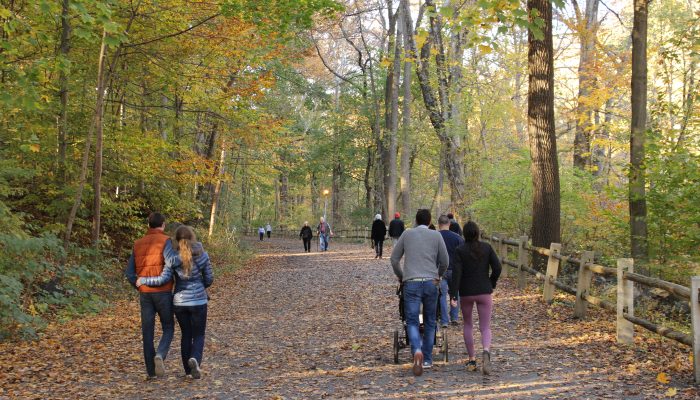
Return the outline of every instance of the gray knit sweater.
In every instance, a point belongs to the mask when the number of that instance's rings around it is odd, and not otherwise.
[[[432,278],[437,279],[443,276],[449,264],[449,258],[445,244],[440,233],[436,231],[430,230],[424,225],[419,225],[418,227],[405,231],[394,246],[391,257],[391,263],[394,273],[404,282],[410,279],[419,278]],[[404,258],[403,268],[400,261],[403,256]]]

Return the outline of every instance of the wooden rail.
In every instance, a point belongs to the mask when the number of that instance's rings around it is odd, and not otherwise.
[[[527,236],[523,236],[518,239],[507,239],[504,235],[496,233],[491,235],[482,234],[482,238],[492,244],[506,270],[510,267],[518,271],[518,286],[522,288],[526,285],[526,276],[531,275],[543,283],[543,296],[546,303],[553,300],[554,288],[576,297],[574,316],[578,318],[585,318],[587,305],[593,305],[617,313],[617,342],[633,344],[634,326],[640,326],[652,332],[691,347],[693,352],[694,378],[696,383],[700,383],[700,276],[691,278],[691,288],[633,272],[634,264],[633,259],[619,259],[617,269],[594,263],[593,252],[587,251],[579,258],[562,254],[560,244],[552,243],[549,249],[529,245]],[[661,289],[682,300],[689,301],[691,307],[692,331],[691,335],[652,322],[634,315],[634,283],[649,287]],[[617,304],[591,295],[589,292],[593,274],[617,277]],[[575,288],[556,280],[562,263],[578,265],[578,282]],[[536,254],[547,257],[547,269],[545,273],[536,270],[528,265],[529,255]],[[509,247],[514,247],[518,255],[517,260],[508,259]]]

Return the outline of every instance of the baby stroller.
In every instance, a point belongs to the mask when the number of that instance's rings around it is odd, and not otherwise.
[[[399,364],[399,351],[410,346],[407,330],[407,324],[404,310],[403,289],[403,284],[399,284],[396,293],[399,299],[399,311],[402,324],[402,329],[395,329],[393,333],[393,354],[394,364]],[[438,353],[442,353],[442,358],[444,362],[448,362],[448,343],[446,331],[441,329],[439,323],[441,315],[440,312],[440,307],[438,304],[437,309],[436,328],[435,332],[434,345],[433,350],[437,349]],[[422,335],[424,332],[424,327],[422,311],[419,317],[420,324],[419,328]],[[439,292],[438,299],[440,294]]]

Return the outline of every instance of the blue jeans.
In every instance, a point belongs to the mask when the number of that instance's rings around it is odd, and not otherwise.
[[[186,375],[191,373],[188,361],[191,358],[195,358],[200,366],[202,363],[203,351],[204,347],[207,315],[207,304],[195,306],[175,306],[175,314],[182,333],[181,342],[181,353],[183,365]]]
[[[449,282],[452,277],[452,271],[446,271],[445,275],[441,281],[441,293],[440,297],[441,317],[441,325],[445,325],[452,321],[457,321],[459,316],[459,296],[457,302],[457,307],[453,307],[448,303],[450,303],[449,294]]]
[[[329,247],[329,235],[327,234],[323,234],[323,233],[319,235],[320,251],[327,251]]]
[[[141,321],[144,359],[148,376],[155,376],[155,370],[154,357],[158,355],[165,359],[169,350],[174,335],[173,298],[172,292],[167,292],[145,293],[141,292],[139,298],[141,314]],[[158,314],[162,329],[162,336],[159,342],[157,352],[154,346],[155,317]]]
[[[436,317],[438,297],[438,286],[436,282],[432,280],[426,281],[408,281],[403,283],[404,308],[407,326],[407,334],[411,347],[412,355],[421,350],[425,362],[432,363],[432,351],[434,343],[436,327]],[[423,336],[421,339],[419,318],[421,303],[423,306],[423,317],[424,329]]]

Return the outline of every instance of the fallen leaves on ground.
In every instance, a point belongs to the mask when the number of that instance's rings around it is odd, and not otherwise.
[[[491,399],[542,398],[697,398],[699,392],[692,382],[692,368],[687,348],[654,335],[637,332],[634,346],[616,344],[613,314],[591,307],[587,320],[572,319],[571,298],[560,294],[552,306],[542,303],[541,289],[532,282],[526,290],[519,290],[510,279],[498,284],[494,302],[492,360],[495,372],[488,377],[465,371],[466,353],[459,328],[449,327],[450,363],[444,364],[435,352],[435,366],[420,377],[412,377],[407,348],[400,352],[401,365],[392,364],[392,330],[400,328],[393,276],[388,259],[376,260],[370,246],[332,243],[331,252],[304,254],[301,241],[275,240],[251,243],[261,253],[243,268],[216,279],[211,295],[202,381],[184,378],[180,361],[178,328],[166,363],[167,376],[147,382],[142,360],[138,304],[136,299],[120,303],[101,314],[50,327],[38,342],[0,343],[0,398],[220,398],[281,399],[304,398],[468,398]],[[480,334],[475,336],[479,353]]]

